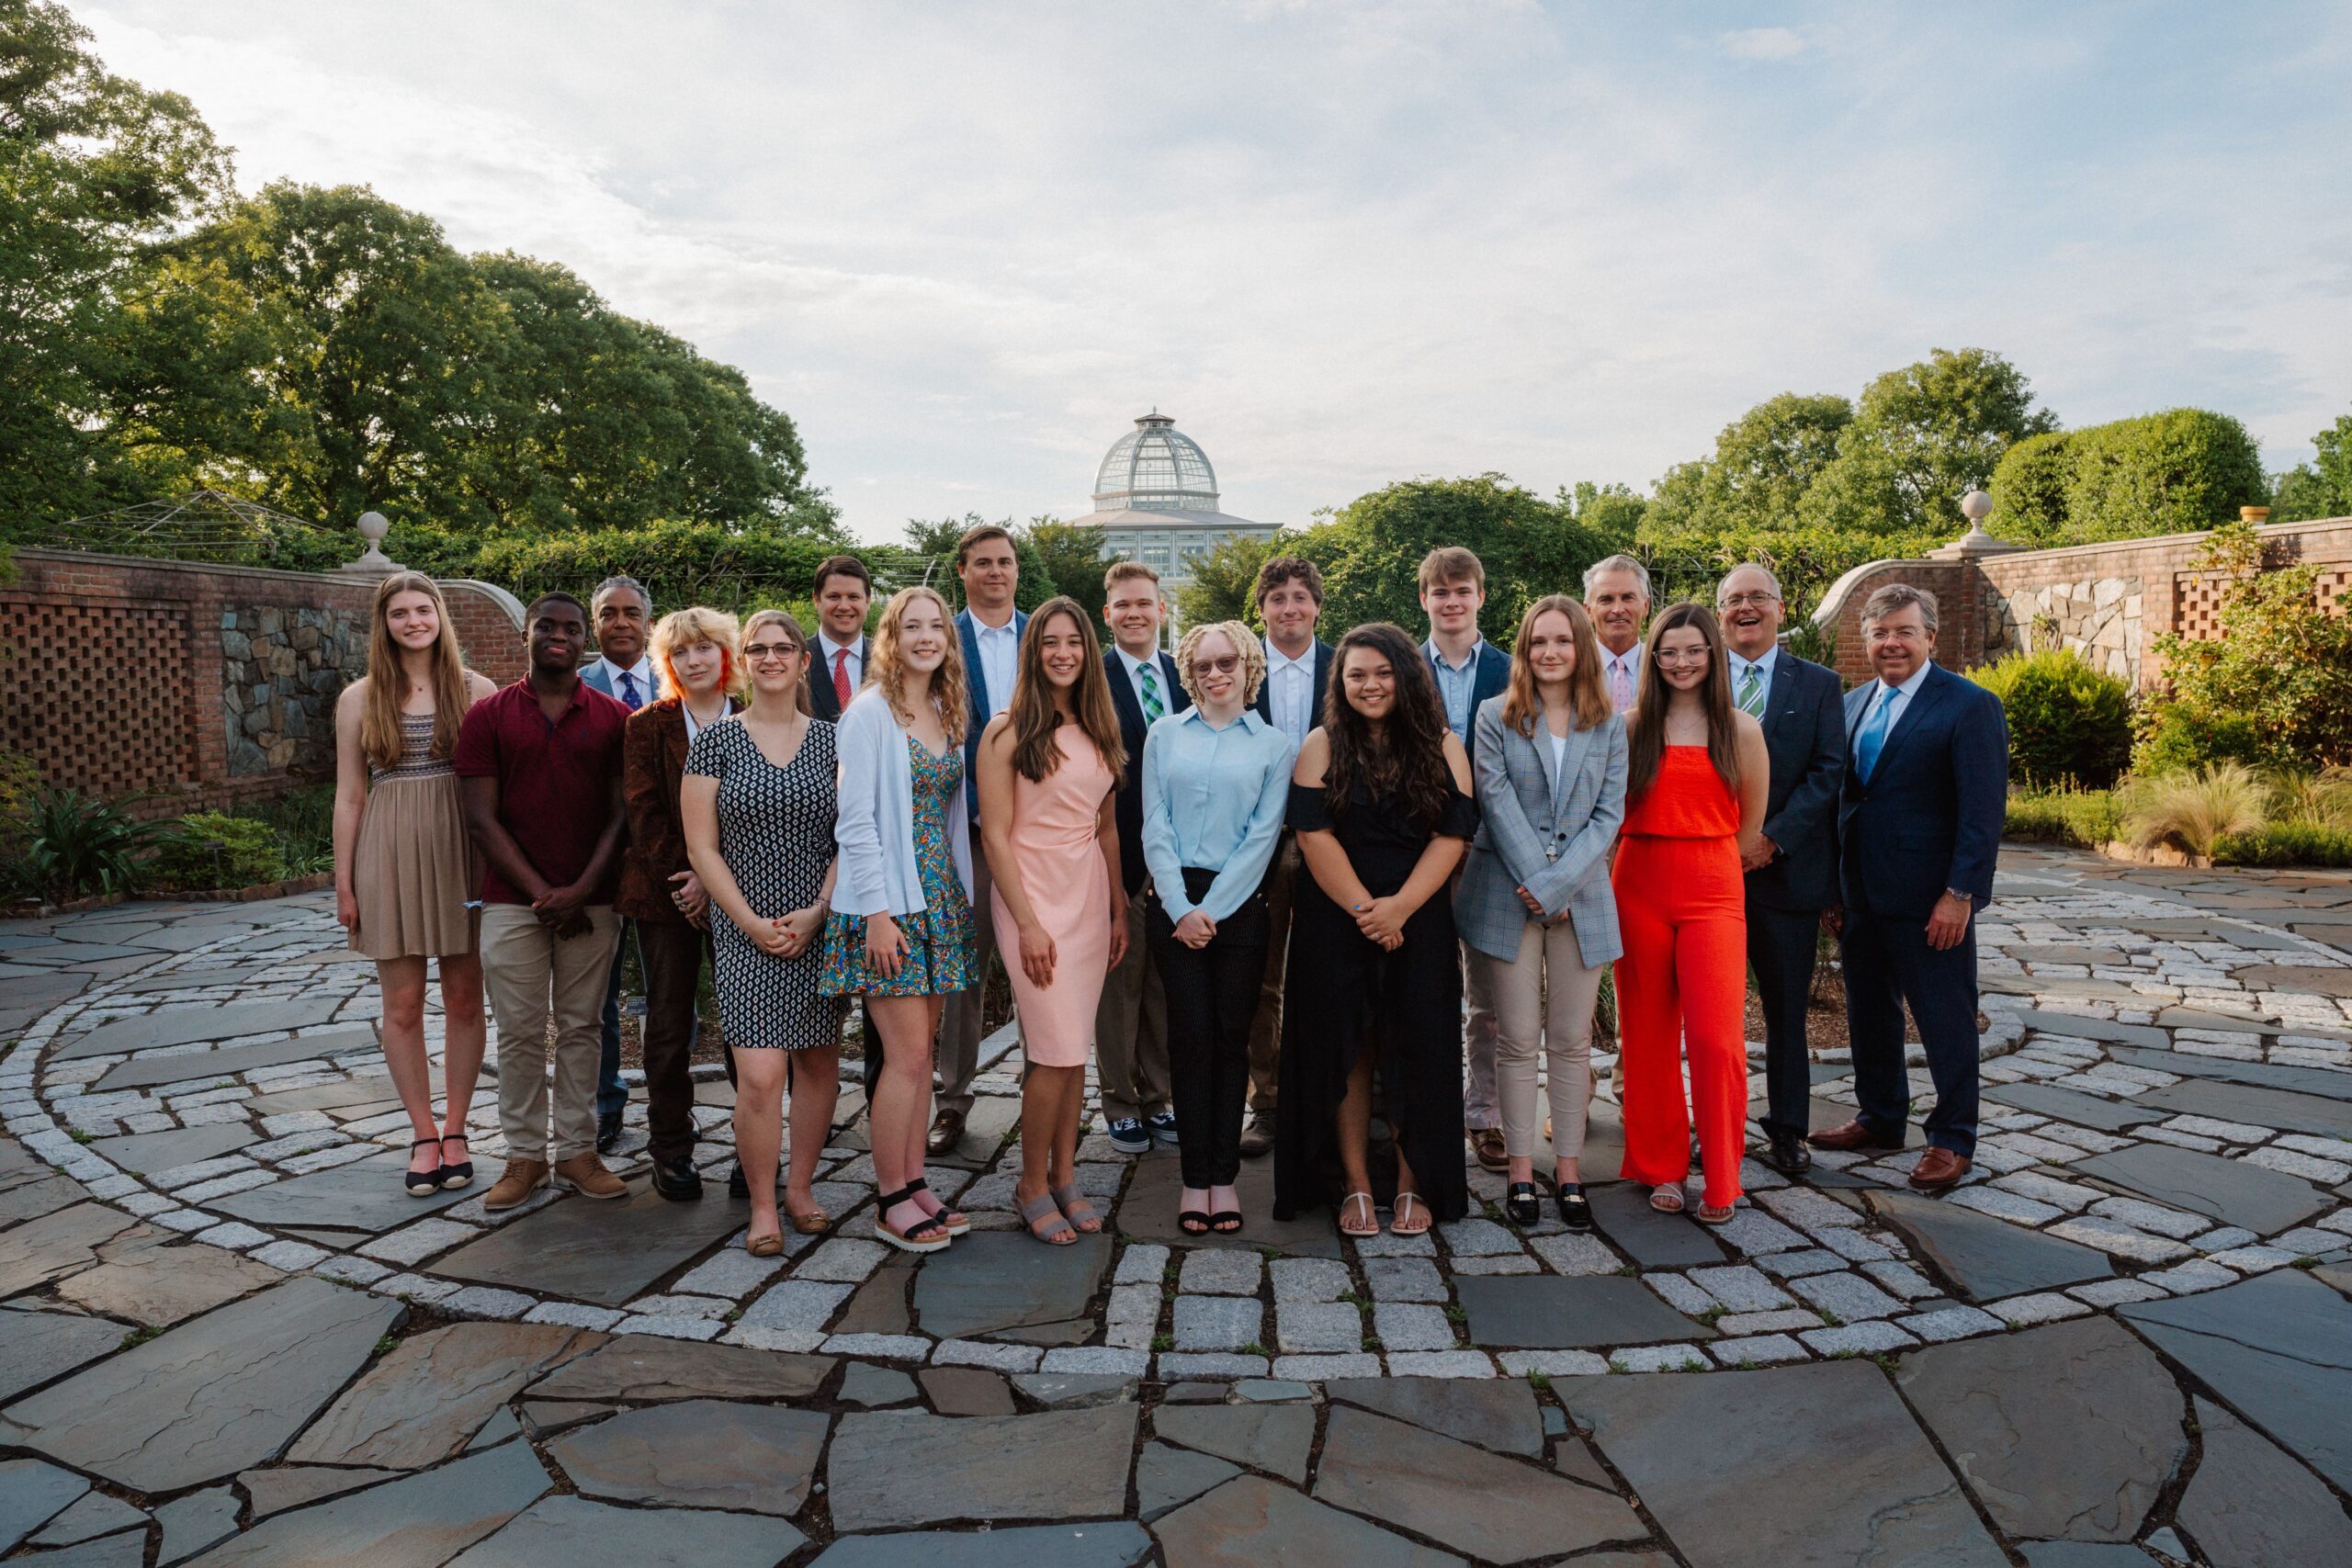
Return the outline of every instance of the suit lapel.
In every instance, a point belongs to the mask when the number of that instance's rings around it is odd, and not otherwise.
[[[1145,727],[1145,721],[1122,655],[1114,649],[1105,654],[1105,672],[1124,737],[1131,752],[1138,747]]]
[[[1928,679],[1917,688],[1898,715],[1883,742],[1871,774],[1873,782],[1883,776],[1895,752],[1918,728],[1926,715],[1943,701],[1946,695],[1946,674],[1938,667],[1931,667]]]
[[[1563,807],[1589,752],[1594,729],[1587,728],[1573,728],[1566,737],[1564,760],[1554,784],[1552,805],[1555,818]]]

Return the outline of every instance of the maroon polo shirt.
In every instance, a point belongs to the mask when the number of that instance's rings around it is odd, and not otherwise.
[[[499,819],[539,874],[554,886],[569,886],[586,870],[609,817],[615,784],[621,773],[623,739],[628,709],[581,681],[559,721],[549,724],[526,677],[469,708],[463,721],[452,764],[459,777],[494,777],[500,783]],[[530,899],[486,865],[481,896],[487,904],[528,904]],[[587,903],[608,906],[615,898],[620,859],[617,852]]]

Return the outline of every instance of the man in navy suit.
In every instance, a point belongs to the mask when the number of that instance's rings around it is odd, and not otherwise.
[[[1719,583],[1716,594],[1734,703],[1761,723],[1770,761],[1767,811],[1758,849],[1746,863],[1747,944],[1765,1018],[1769,1110],[1763,1121],[1768,1163],[1787,1175],[1801,1174],[1812,1163],[1804,1140],[1810,1129],[1810,1081],[1806,1019],[1823,910],[1838,903],[1835,818],[1845,767],[1842,691],[1836,673],[1778,648],[1784,606],[1779,583],[1769,569],[1751,563],[1736,568]]]
[[[861,686],[868,669],[871,644],[864,630],[872,597],[871,577],[866,566],[854,556],[836,555],[820,563],[815,573],[812,595],[819,621],[808,679],[811,713],[830,723],[835,723]]]
[[[599,657],[580,668],[580,679],[588,686],[621,702],[630,714],[666,694],[659,667],[649,652],[649,641],[653,617],[649,591],[634,578],[623,574],[606,579],[592,593],[591,613]],[[621,986],[625,955],[636,943],[635,922],[625,920],[612,960],[600,1021],[600,1059],[596,1102],[598,1152],[612,1153],[620,1140],[628,1091],[621,1079],[620,1021],[622,1009]]]
[[[990,875],[978,840],[979,814],[977,760],[980,737],[989,720],[1009,706],[1017,667],[1018,645],[1029,619],[1013,604],[1020,571],[1012,536],[1002,525],[984,524],[969,529],[959,540],[956,562],[967,606],[956,615],[969,694],[966,751],[967,819],[971,826],[978,966],[983,981],[956,995],[947,1005],[940,1033],[936,1062],[936,1112],[925,1142],[931,1155],[945,1155],[959,1144],[972,1100],[971,1084],[977,1069],[986,974],[996,950],[993,920],[989,915]]]
[[[1817,1147],[1843,1150],[1896,1150],[1905,1144],[1910,1090],[1905,1067],[1904,1008],[1907,1004],[1924,1043],[1937,1102],[1923,1122],[1929,1146],[1910,1175],[1909,1185],[1924,1192],[1947,1190],[1962,1181],[1972,1163],[1979,1115],[1977,987],[1973,914],[1991,898],[2007,784],[2007,737],[2002,705],[1988,691],[1934,665],[1938,602],[1927,592],[1898,582],[1874,591],[1861,610],[1861,634],[1875,679],[1847,695],[1843,717],[1849,752],[1838,811],[1843,908],[1831,914],[1840,929],[1859,1116],[1811,1138]]]
[[[1483,639],[1477,624],[1485,595],[1483,565],[1474,552],[1460,547],[1442,547],[1428,553],[1419,570],[1419,600],[1430,628],[1423,650],[1432,671],[1447,724],[1467,748],[1478,705],[1506,690],[1510,673],[1510,656]],[[1509,1168],[1496,1089],[1497,1026],[1486,964],[1464,962],[1466,1085],[1464,1096],[1465,1134],[1482,1168],[1497,1174]]]
[[[1295,753],[1321,719],[1335,649],[1316,635],[1325,591],[1322,574],[1313,561],[1298,556],[1281,556],[1262,562],[1253,590],[1262,626],[1266,672],[1255,707],[1261,720],[1283,731]],[[1270,920],[1267,962],[1250,1042],[1250,1119],[1239,1139],[1238,1151],[1244,1157],[1259,1158],[1272,1149],[1274,1138],[1284,980],[1294,892],[1303,862],[1294,833],[1284,825],[1261,889]]]
[[[1118,1152],[1134,1156],[1148,1152],[1155,1140],[1176,1147],[1181,1134],[1172,1111],[1164,992],[1144,931],[1149,895],[1142,843],[1142,755],[1148,730],[1159,718],[1191,706],[1173,660],[1159,647],[1164,607],[1158,572],[1139,562],[1121,559],[1106,570],[1104,618],[1114,644],[1103,655],[1107,677],[1126,753],[1125,764],[1114,807],[1128,906],[1129,939],[1125,956],[1106,976],[1097,1015],[1097,1070],[1109,1141]]]

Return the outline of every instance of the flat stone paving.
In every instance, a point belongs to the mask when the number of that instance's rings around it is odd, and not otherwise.
[[[874,1244],[862,1097],[846,1094],[819,1177],[835,1230],[766,1261],[741,1253],[724,1079],[697,1087],[705,1201],[672,1206],[645,1190],[643,1104],[632,1104],[619,1163],[637,1192],[616,1205],[551,1195],[503,1217],[480,1208],[502,1152],[488,1075],[473,1111],[477,1186],[420,1203],[398,1189],[408,1127],[383,1072],[372,967],[345,953],[324,897],[235,906],[140,903],[0,929],[0,1549],[64,1568],[109,1563],[744,1564],[1504,1563],[2310,1563],[2352,1560],[2352,875],[2158,871],[2010,845],[1981,937],[1986,1096],[1977,1171],[1959,1192],[1928,1200],[1901,1186],[1913,1157],[1827,1156],[1800,1182],[1747,1164],[1746,1201],[1721,1232],[1656,1213],[1613,1173],[1619,1119],[1604,1090],[1587,1150],[1600,1234],[1500,1224],[1500,1183],[1471,1167],[1476,1213],[1424,1237],[1345,1240],[1319,1213],[1277,1226],[1263,1213],[1271,1167],[1245,1167],[1250,1228],[1206,1243],[1175,1232],[1171,1153],[1122,1159],[1097,1133],[1081,1144],[1080,1181],[1110,1219],[1103,1236],[1050,1254],[1023,1237],[1012,1213],[1017,1072],[994,1057],[965,1145],[931,1179],[974,1218],[976,1235],[923,1262]],[[1849,1065],[1822,1051],[1812,1074],[1817,1117],[1850,1110]]]

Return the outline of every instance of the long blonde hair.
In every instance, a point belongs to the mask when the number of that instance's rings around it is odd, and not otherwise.
[[[438,760],[452,757],[468,704],[466,672],[458,635],[441,591],[430,577],[412,570],[388,575],[378,586],[373,602],[368,678],[360,733],[361,751],[369,763],[386,770],[399,765],[402,748],[401,716],[406,695],[401,648],[388,629],[388,609],[392,597],[403,592],[419,592],[429,598],[436,614],[438,634],[431,654],[431,683],[435,699],[434,731],[430,754]]]
[[[1501,716],[1504,726],[1532,739],[1542,710],[1530,655],[1533,624],[1542,614],[1558,612],[1571,624],[1575,660],[1568,682],[1575,729],[1589,729],[1604,722],[1613,711],[1603,675],[1603,658],[1589,615],[1580,604],[1565,594],[1552,593],[1537,600],[1527,608],[1518,627],[1510,672]]]
[[[961,650],[961,637],[947,602],[936,590],[919,584],[899,590],[888,603],[874,637],[874,681],[902,724],[910,717],[906,703],[900,639],[902,615],[907,605],[918,599],[927,599],[938,605],[944,629],[945,651],[942,664],[931,678],[930,697],[949,740],[960,746],[967,733],[969,699]]]
[[[1068,616],[1081,636],[1085,652],[1070,702],[1076,723],[1095,745],[1117,788],[1125,762],[1124,741],[1111,694],[1101,649],[1083,608],[1073,599],[1061,595],[1046,602],[1032,614],[1019,646],[1016,679],[1008,710],[1013,766],[1019,774],[1035,784],[1057,769],[1062,757],[1056,734],[1062,721],[1054,701],[1052,683],[1044,668],[1043,637],[1056,617]]]

